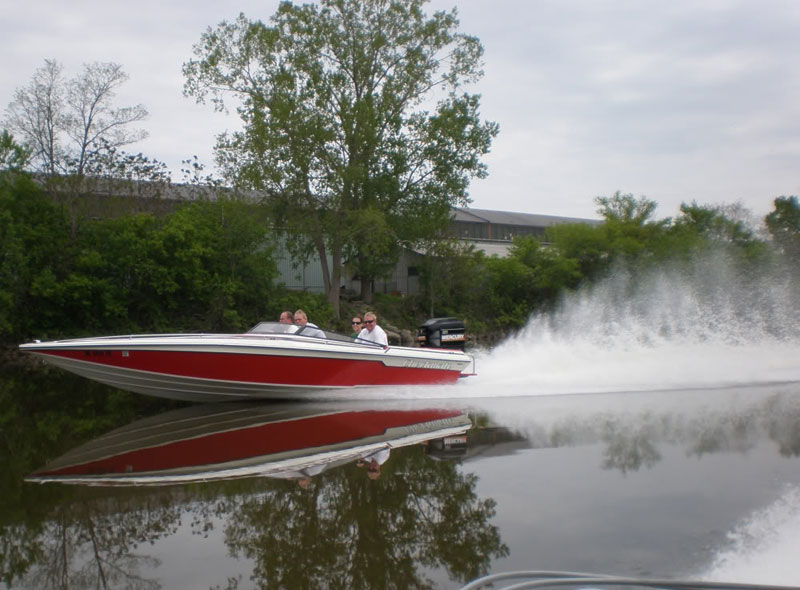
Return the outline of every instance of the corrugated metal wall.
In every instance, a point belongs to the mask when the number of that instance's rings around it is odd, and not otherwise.
[[[317,255],[312,256],[307,263],[296,266],[286,247],[286,241],[285,236],[278,239],[275,248],[275,256],[278,267],[278,281],[284,284],[288,289],[320,293],[324,293],[324,285],[320,261]],[[416,261],[422,256],[414,252],[403,252],[392,274],[384,279],[375,281],[373,291],[379,293],[396,293],[405,295],[419,293],[419,278],[416,271]],[[360,282],[348,276],[343,276],[340,283],[340,287],[356,293],[360,292]],[[327,263],[332,264],[330,257]]]
[[[321,266],[319,258],[315,253],[307,263],[297,265],[290,255],[286,246],[286,239],[284,235],[277,239],[275,250],[275,256],[278,267],[278,281],[284,284],[288,289],[320,293],[324,293],[324,285]],[[330,257],[327,262],[331,263]]]

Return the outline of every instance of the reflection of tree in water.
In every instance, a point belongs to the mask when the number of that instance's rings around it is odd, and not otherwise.
[[[627,429],[621,428],[614,421],[608,422],[602,436],[605,444],[603,467],[607,469],[616,469],[624,473],[631,471],[637,471],[641,466],[652,467],[662,458],[651,437],[652,431],[647,428]]]
[[[603,443],[603,467],[626,473],[655,466],[663,458],[658,446],[666,444],[685,448],[687,455],[700,457],[707,454],[722,453],[746,453],[754,449],[766,436],[775,443],[780,454],[784,456],[800,456],[800,400],[794,395],[777,393],[737,408],[717,409],[704,408],[699,412],[679,408],[666,409],[659,411],[648,410],[637,413],[624,411],[612,412],[606,411],[578,416],[574,415],[548,423],[544,421],[526,424],[525,429],[518,432],[528,439],[532,448],[551,448]]]
[[[222,521],[232,552],[251,557],[255,563],[254,580],[284,580],[286,586],[423,588],[432,585],[417,568],[444,568],[454,577],[465,581],[487,571],[491,558],[507,554],[496,527],[489,524],[494,512],[494,501],[476,498],[474,476],[460,474],[455,463],[435,461],[423,454],[422,447],[395,449],[376,481],[351,463],[316,476],[307,490],[290,481],[256,478],[161,488],[135,487],[90,487],[23,483],[24,477],[64,450],[131,420],[142,408],[133,402],[78,383],[73,396],[65,387],[52,387],[32,377],[19,386],[0,377],[0,400],[5,413],[0,418],[0,456],[7,459],[0,488],[0,583],[15,588],[128,588],[140,590],[159,588],[157,552],[147,550],[154,541],[170,537],[184,525],[201,537]],[[238,579],[231,579],[227,587],[237,587]]]
[[[800,455],[800,407],[796,405],[790,405],[783,403],[784,399],[776,396],[771,401],[772,407],[769,415],[773,418],[767,422],[767,426],[770,437],[778,446],[781,456],[792,457]]]
[[[55,379],[46,370],[29,373],[0,373],[0,450],[4,468],[0,484],[0,583],[16,588],[103,588],[107,587],[154,588],[157,584],[141,577],[138,572],[154,563],[151,559],[138,553],[137,546],[170,533],[174,528],[179,511],[148,496],[134,496],[122,490],[88,490],[72,487],[23,484],[24,477],[46,460],[87,439],[125,423],[150,408],[157,410],[174,405],[157,403],[120,392],[109,394],[107,387],[57,372]]]
[[[159,560],[139,552],[140,545],[174,533],[180,521],[180,510],[163,504],[152,496],[123,499],[112,497],[68,501],[56,506],[49,519],[43,523],[33,544],[24,548],[33,559],[25,565],[26,575],[21,576],[19,587],[43,589],[125,588],[132,590],[153,590],[161,587],[157,580],[147,578],[140,573],[143,569],[150,569],[159,565]],[[6,528],[3,532],[3,537],[14,533]]]
[[[431,568],[444,567],[453,578],[464,581],[486,573],[491,558],[505,556],[509,549],[501,542],[498,529],[488,523],[496,507],[493,500],[479,500],[475,494],[476,477],[459,473],[455,463],[433,461],[424,456],[420,447],[395,450],[376,481],[368,479],[363,471],[352,465],[323,474],[307,489],[282,481],[278,491],[247,499],[227,526],[226,540],[233,553],[253,559],[256,563],[253,578],[263,587],[332,588],[429,588],[433,584],[418,570],[420,566]]]
[[[686,454],[700,457],[707,454],[724,452],[745,453],[753,449],[763,434],[758,412],[751,411],[743,413],[733,413],[717,412],[708,415],[705,419],[693,424],[691,431],[691,442]]]
[[[266,587],[427,588],[433,585],[418,568],[445,568],[452,578],[464,581],[486,573],[492,558],[508,555],[497,528],[488,522],[494,514],[495,501],[475,497],[476,476],[460,474],[455,462],[430,460],[420,447],[395,449],[377,481],[369,479],[366,472],[352,464],[325,472],[304,489],[292,481],[257,478],[169,488],[87,488],[68,486],[36,486],[35,490],[57,490],[34,524],[0,526],[2,578],[7,584],[22,588],[121,588],[149,590],[161,587],[157,578],[146,577],[160,563],[141,548],[175,533],[185,519],[194,534],[205,536],[218,518],[226,523],[226,540],[233,554],[246,556],[256,562],[252,577]],[[227,587],[236,587],[239,581],[230,579]]]

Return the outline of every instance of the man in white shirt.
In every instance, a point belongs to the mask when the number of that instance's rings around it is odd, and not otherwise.
[[[324,332],[318,328],[315,324],[308,322],[307,314],[302,309],[298,309],[294,314],[294,322],[297,327],[298,325],[298,333],[306,336],[310,336],[320,338],[325,338]]]
[[[381,469],[381,465],[387,461],[390,455],[390,448],[386,446],[363,456],[357,460],[356,465],[359,467],[367,467],[368,478],[373,480],[380,477]]]
[[[364,340],[382,345],[383,346],[388,346],[388,339],[386,333],[381,327],[377,325],[377,318],[375,312],[367,312],[363,317],[363,321],[364,327],[358,335],[357,340]]]

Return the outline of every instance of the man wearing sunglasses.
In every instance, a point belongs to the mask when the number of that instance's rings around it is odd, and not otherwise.
[[[384,346],[388,346],[388,339],[386,334],[382,328],[377,325],[377,318],[375,312],[368,312],[364,315],[363,328],[359,334],[357,339],[373,342]]]

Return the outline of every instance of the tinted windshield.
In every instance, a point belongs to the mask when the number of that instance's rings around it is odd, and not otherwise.
[[[295,334],[302,336],[320,338],[342,342],[357,343],[365,346],[380,347],[381,345],[368,341],[357,339],[330,331],[324,331],[315,327],[308,327],[301,329],[297,325],[266,321],[259,323],[250,329],[247,333],[258,334]]]
[[[291,334],[296,332],[299,327],[293,324],[287,324],[276,322],[260,322],[249,330],[248,333],[269,334]]]

